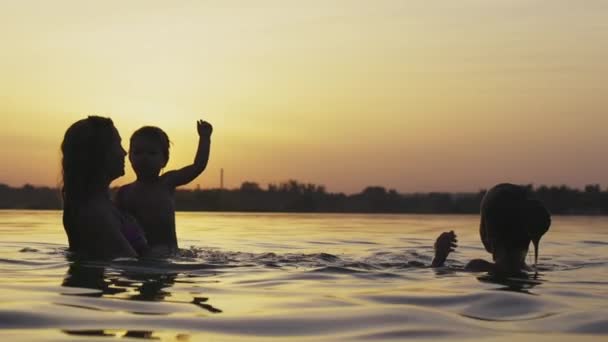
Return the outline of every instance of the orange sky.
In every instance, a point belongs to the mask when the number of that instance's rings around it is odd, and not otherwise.
[[[207,171],[191,185],[218,187],[220,167],[226,169],[226,186],[233,187],[248,179],[264,184],[291,178],[326,185],[330,191],[359,192],[365,185],[381,185],[403,191],[473,191],[503,181],[581,186],[588,183],[608,184],[608,164],[602,161],[606,154],[608,118],[608,1],[525,0],[393,1],[102,1],[0,1],[0,159],[0,182],[15,185],[26,183],[56,185],[59,179],[59,143],[69,124],[90,114],[111,116],[127,145],[130,134],[141,125],[156,125],[166,130],[174,144],[169,169],[192,161],[196,145],[195,120],[205,118],[215,125],[211,158]],[[131,170],[116,185],[133,180]]]

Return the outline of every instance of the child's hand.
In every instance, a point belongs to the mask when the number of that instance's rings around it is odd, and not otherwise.
[[[457,241],[456,235],[453,230],[449,232],[445,232],[441,234],[437,239],[435,243],[434,247],[436,251],[436,254],[444,254],[446,255],[453,251],[457,246]]]
[[[445,232],[441,234],[437,239],[434,246],[435,250],[435,257],[433,261],[433,264],[438,266],[443,264],[450,252],[453,252],[457,246],[457,240],[456,235],[453,230],[449,232]]]
[[[200,138],[210,138],[211,134],[212,134],[213,128],[211,124],[203,120],[198,120],[197,123],[197,130]]]

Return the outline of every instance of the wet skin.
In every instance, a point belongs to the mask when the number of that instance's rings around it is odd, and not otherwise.
[[[169,171],[161,175],[161,171],[168,161],[158,144],[143,137],[133,139],[130,147],[129,158],[137,176],[137,180],[120,188],[116,197],[116,201],[119,208],[135,217],[144,230],[149,245],[154,248],[165,248],[172,252],[178,248],[175,223],[175,208],[174,193],[176,187],[189,183],[204,171],[208,162],[212,127],[209,123],[201,120],[196,123],[199,136],[199,143],[194,163],[178,170]]]

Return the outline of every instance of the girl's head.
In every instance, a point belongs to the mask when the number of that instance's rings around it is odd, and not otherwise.
[[[74,199],[84,199],[99,191],[107,190],[110,182],[124,174],[124,160],[126,152],[121,145],[121,139],[111,119],[97,116],[89,116],[88,118],[80,120],[71,125],[66,132],[61,146],[62,156],[63,195],[64,201]]]
[[[541,238],[549,229],[551,222],[550,213],[539,200],[532,198],[529,188],[506,183],[497,185],[488,191],[481,202],[481,216],[480,233],[482,242],[486,250],[492,254],[496,263],[502,266],[517,268],[524,264],[530,242],[534,243],[535,251],[535,263],[537,262],[538,252],[538,245]]]
[[[138,178],[148,178],[158,176],[160,172],[167,164],[169,157],[169,139],[166,133],[161,129],[157,127],[145,126],[134,132],[130,140],[129,159]]]

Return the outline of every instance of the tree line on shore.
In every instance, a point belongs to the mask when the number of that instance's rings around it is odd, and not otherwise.
[[[370,186],[355,194],[334,193],[328,192],[323,185],[301,183],[294,180],[269,185],[264,189],[256,182],[245,182],[237,189],[178,189],[175,194],[176,210],[181,211],[227,211],[250,212],[317,212],[340,213],[405,213],[428,214],[474,214],[479,212],[479,204],[486,190],[468,193],[428,192],[430,193],[399,193],[395,190],[377,186]],[[598,184],[586,185],[583,190],[564,186],[528,186],[553,214],[564,215],[608,215],[608,189],[602,190]],[[13,187],[0,183],[0,209],[22,209],[57,210],[62,208],[60,191],[56,188],[34,186],[27,184],[21,187]]]

